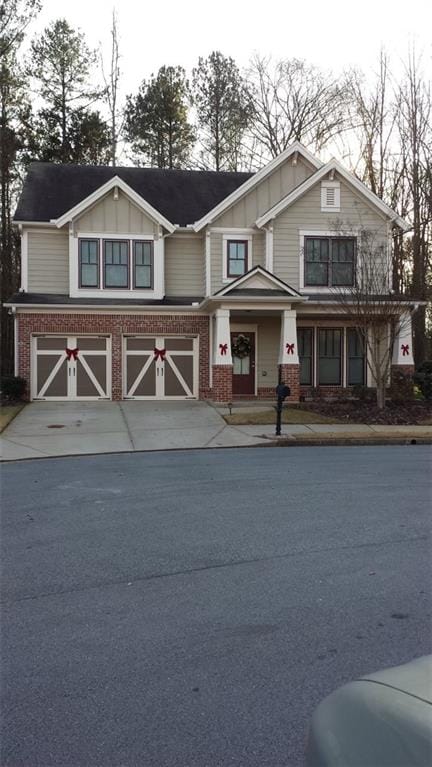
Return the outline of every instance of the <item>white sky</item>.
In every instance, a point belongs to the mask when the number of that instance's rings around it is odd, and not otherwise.
[[[414,42],[418,51],[423,51],[423,68],[432,70],[432,0],[359,0],[355,3],[349,0],[218,0],[112,0],[44,0],[42,12],[28,30],[30,38],[57,17],[65,17],[73,27],[80,27],[92,48],[101,44],[108,58],[110,47],[111,10],[116,7],[120,37],[122,79],[121,88],[123,93],[135,93],[140,82],[163,65],[182,65],[189,73],[200,55],[207,56],[213,49],[232,56],[241,67],[246,65],[252,53],[271,54],[276,58],[299,57],[338,73],[350,65],[358,65],[367,72],[374,68],[379,48],[384,45],[397,65]]]

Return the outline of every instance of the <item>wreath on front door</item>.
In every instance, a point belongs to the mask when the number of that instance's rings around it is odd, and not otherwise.
[[[248,357],[251,353],[252,346],[249,338],[243,334],[239,334],[234,340],[232,344],[232,355],[240,359]]]

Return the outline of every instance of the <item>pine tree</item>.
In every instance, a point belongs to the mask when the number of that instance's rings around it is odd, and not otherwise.
[[[82,33],[73,29],[65,19],[58,19],[46,28],[40,37],[33,41],[31,63],[29,73],[35,84],[35,89],[44,103],[34,119],[34,142],[38,159],[57,162],[88,162],[90,156],[92,162],[107,162],[109,158],[110,136],[108,127],[98,112],[91,108],[102,95],[103,90],[94,86],[91,80],[92,69],[96,63],[96,53],[88,48]]]
[[[199,57],[198,65],[193,71],[193,101],[197,111],[198,122],[201,130],[202,160],[204,165],[219,170],[238,170],[243,136],[252,116],[252,107],[246,84],[235,61],[217,51],[211,53],[206,59]]]
[[[143,81],[137,95],[128,97],[125,114],[125,137],[130,142],[138,163],[146,163],[161,168],[181,168],[188,165],[191,151],[195,140],[195,132],[188,120],[188,85],[183,67],[162,66],[156,76],[152,75],[149,82]]]

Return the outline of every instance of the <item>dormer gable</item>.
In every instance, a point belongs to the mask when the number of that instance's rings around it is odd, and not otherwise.
[[[231,297],[253,297],[278,298],[285,297],[295,301],[301,301],[306,299],[300,293],[283,281],[260,266],[255,267],[214,294],[213,298]]]

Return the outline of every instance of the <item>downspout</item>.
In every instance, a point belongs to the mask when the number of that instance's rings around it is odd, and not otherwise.
[[[16,312],[16,307],[12,307],[10,311],[13,317],[14,327],[14,376],[18,376],[19,372],[19,366],[18,343],[18,316]]]

